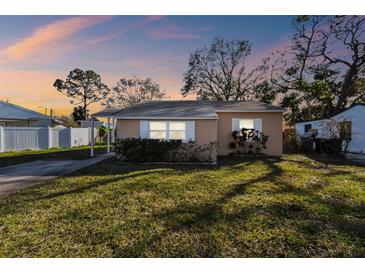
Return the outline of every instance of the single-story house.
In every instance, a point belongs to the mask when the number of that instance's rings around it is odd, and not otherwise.
[[[57,123],[53,118],[20,106],[16,105],[0,100],[0,126],[9,127],[42,127],[51,126],[52,124]]]
[[[330,118],[331,119],[336,121],[341,124],[342,123],[348,130],[351,135],[351,141],[349,144],[348,151],[352,153],[365,153],[365,103],[358,103],[351,106],[351,107],[344,111]],[[324,119],[322,120],[318,120],[302,122],[295,124],[295,129],[297,137],[303,137],[309,132],[317,132],[317,138],[328,139],[334,134],[339,136],[339,132],[331,132],[326,125],[330,119]]]
[[[229,147],[232,140],[232,131],[237,130],[243,127],[248,128],[253,128],[269,136],[267,148],[264,152],[269,155],[278,156],[282,156],[282,131],[283,113],[285,109],[260,102],[252,101],[218,101],[196,100],[181,100],[179,101],[168,100],[164,101],[156,101],[140,103],[130,107],[122,109],[106,109],[92,115],[92,117],[107,117],[105,118],[116,120],[116,135],[117,139],[132,138],[174,139],[180,139],[184,141],[190,140],[195,141],[199,144],[206,144],[210,142],[218,142],[218,155],[228,155],[233,149]]]

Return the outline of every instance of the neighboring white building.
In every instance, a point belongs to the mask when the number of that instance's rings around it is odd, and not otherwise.
[[[360,104],[355,104],[348,109],[336,115],[331,118],[340,121],[351,121],[351,136],[352,140],[349,145],[348,151],[354,153],[365,153],[365,104]],[[326,120],[314,120],[316,121],[311,121],[296,123],[295,126],[296,135],[299,137],[303,137],[308,131],[313,130],[317,130],[318,132],[317,138],[329,138],[328,133],[322,128]]]
[[[0,126],[9,127],[44,127],[51,126],[55,120],[51,117],[42,114],[10,103],[0,100]]]

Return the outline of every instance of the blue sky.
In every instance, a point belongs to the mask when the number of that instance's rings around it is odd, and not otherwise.
[[[68,113],[72,108],[66,98],[56,92],[51,85],[56,78],[65,78],[68,72],[77,67],[83,69],[94,69],[111,87],[119,78],[137,76],[143,78],[150,77],[161,85],[172,99],[181,98],[179,91],[182,85],[182,75],[187,68],[189,54],[196,49],[209,44],[215,36],[227,39],[249,39],[252,43],[252,54],[248,62],[257,63],[274,49],[279,48],[286,43],[292,32],[289,16],[127,16],[0,16],[0,98],[31,107],[38,105],[47,105],[62,113]],[[94,105],[95,110],[101,107]]]

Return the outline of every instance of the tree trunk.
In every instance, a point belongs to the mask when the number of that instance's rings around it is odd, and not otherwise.
[[[357,69],[356,65],[354,65],[350,67],[346,74],[343,82],[341,88],[340,95],[337,102],[336,106],[335,106],[333,114],[337,114],[344,108],[346,103],[346,99],[348,98],[350,93],[351,87],[357,74]]]
[[[87,95],[86,97],[87,92],[85,88],[84,89],[83,104],[83,114],[84,118],[82,119],[87,120]]]

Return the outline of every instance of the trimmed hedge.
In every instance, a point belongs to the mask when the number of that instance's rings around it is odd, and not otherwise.
[[[171,141],[163,140],[147,139],[135,138],[125,138],[117,141],[114,145],[114,150],[118,159],[125,161],[136,162],[193,162],[206,161],[213,162],[212,156],[217,146],[216,143],[211,142],[211,143],[204,145],[199,145],[196,143],[191,141],[184,143],[180,140],[169,140]]]
[[[169,151],[178,149],[181,144],[181,141],[176,141],[158,140],[152,139],[130,138],[119,140],[114,144],[114,150],[116,154],[117,158],[128,161],[136,162],[140,161],[153,162],[165,161],[168,157]]]

